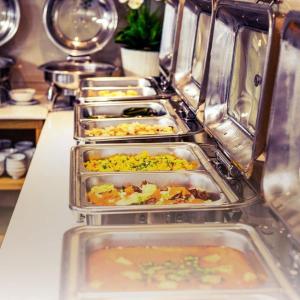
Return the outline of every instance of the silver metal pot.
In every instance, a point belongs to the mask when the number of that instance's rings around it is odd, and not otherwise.
[[[87,77],[102,76],[111,76],[116,67],[110,64],[93,62],[88,58],[73,60],[69,58],[68,60],[64,61],[53,61],[45,64],[39,67],[44,73],[44,77],[46,81],[51,85],[55,84],[58,87],[62,89],[75,90],[79,89],[80,84],[80,80]]]
[[[9,77],[10,70],[13,64],[15,63],[13,59],[5,57],[0,57],[0,106],[1,106],[9,100],[9,95],[8,91],[10,90],[10,86]]]
[[[1,11],[0,18],[0,46],[1,46],[11,40],[17,31],[20,21],[20,9],[18,0],[0,0],[0,13]]]

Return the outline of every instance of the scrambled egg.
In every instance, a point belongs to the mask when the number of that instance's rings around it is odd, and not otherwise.
[[[150,155],[147,151],[143,151],[139,153],[134,155],[120,154],[113,155],[105,158],[99,159],[93,159],[88,161],[83,164],[87,171],[106,172],[131,171],[165,171],[188,170],[192,170],[196,169],[197,165],[194,161],[190,162],[185,159],[180,158],[175,155],[171,154],[164,154]]]
[[[119,136],[140,135],[149,135],[166,134],[170,134],[174,133],[174,131],[173,127],[169,126],[157,125],[151,125],[143,124],[136,122],[132,123],[125,123],[119,124],[116,126],[110,126],[102,128],[95,128],[87,130],[85,130],[85,135],[90,137],[103,136]]]

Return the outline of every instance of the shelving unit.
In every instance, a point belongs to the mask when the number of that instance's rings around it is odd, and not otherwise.
[[[0,190],[14,191],[15,190],[21,190],[22,187],[25,180],[25,178],[15,179],[10,178],[12,177],[8,177],[4,176],[6,177],[0,177]]]
[[[0,130],[4,130],[7,132],[13,131],[13,135],[11,132],[10,134],[13,138],[17,137],[21,137],[22,130],[34,130],[34,139],[36,144],[40,136],[41,132],[44,122],[44,120],[0,120]],[[25,178],[17,179],[13,179],[7,176],[3,176],[5,177],[0,177],[0,191],[14,191],[21,190],[24,182]]]

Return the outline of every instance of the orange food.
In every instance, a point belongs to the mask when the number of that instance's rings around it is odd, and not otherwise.
[[[267,278],[265,272],[255,263],[249,262],[244,254],[240,251],[229,247],[207,246],[171,247],[128,247],[104,248],[95,250],[90,253],[87,258],[87,268],[86,273],[88,285],[95,290],[108,291],[132,291],[155,290],[175,290],[198,289],[233,289],[256,288],[263,284]]]

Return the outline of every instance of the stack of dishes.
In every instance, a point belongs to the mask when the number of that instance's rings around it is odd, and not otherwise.
[[[0,176],[2,176],[5,172],[14,179],[19,179],[25,175],[29,166],[34,153],[35,149],[32,141],[24,141],[16,142],[12,148],[12,141],[7,139],[0,139]]]

